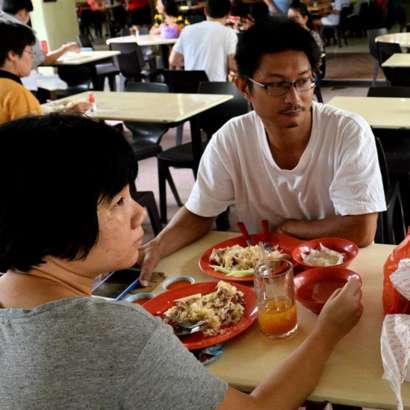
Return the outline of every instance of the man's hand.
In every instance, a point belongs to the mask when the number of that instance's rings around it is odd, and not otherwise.
[[[326,303],[319,316],[317,325],[318,331],[336,343],[343,337],[358,323],[363,311],[363,306],[361,302],[362,297],[361,284],[357,278],[351,278],[342,289],[336,290]]]
[[[161,257],[158,242],[155,238],[139,249],[140,257],[139,255],[138,265],[141,267],[140,282],[142,286],[148,286],[150,281],[151,276],[154,269],[159,262]]]

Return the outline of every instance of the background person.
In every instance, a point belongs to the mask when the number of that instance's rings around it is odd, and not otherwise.
[[[39,101],[35,98],[33,94],[22,85],[21,78],[29,75],[32,69],[33,55],[33,47],[35,43],[35,37],[33,31],[27,26],[9,21],[0,21],[0,124],[4,123],[23,116],[41,114],[42,110]],[[69,111],[81,113],[86,112],[90,106],[86,102],[74,104]]]
[[[0,14],[0,20],[10,21],[28,25],[30,18],[30,14],[33,10],[32,0],[3,0],[2,11]],[[40,64],[47,65],[52,64],[61,56],[70,51],[79,52],[80,49],[76,42],[70,42],[62,45],[62,46],[55,50],[45,53],[40,46],[40,43],[36,36],[33,48],[33,69],[36,69]]]
[[[231,8],[230,0],[208,0],[206,10],[206,21],[187,26],[183,29],[179,38],[173,48],[169,60],[170,68],[175,69],[184,67],[185,70],[204,70],[210,81],[226,81],[230,70],[235,70],[234,55],[237,42],[237,35],[230,27],[226,27],[225,23]]]
[[[272,371],[250,395],[242,393],[210,374],[179,341],[170,327],[151,315],[138,305],[90,298],[93,281],[101,274],[131,266],[136,262],[143,239],[142,223],[146,213],[132,198],[135,191],[136,162],[131,148],[120,133],[105,125],[82,117],[53,115],[19,120],[0,126],[0,189],[2,193],[0,204],[0,271],[7,272],[0,279],[0,400],[2,410],[12,409],[49,408],[53,409],[74,408],[144,409],[253,410],[272,408],[283,410],[295,410],[315,388],[325,364],[337,343],[359,320],[362,312],[360,283],[356,280],[350,281],[341,291],[331,297],[323,309],[312,332],[290,356],[280,363],[272,363]]]

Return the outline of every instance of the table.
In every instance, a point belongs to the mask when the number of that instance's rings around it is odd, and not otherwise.
[[[159,35],[146,34],[144,35],[132,35],[107,39],[106,44],[123,43],[131,43],[136,42],[140,47],[149,46],[160,46],[163,65],[164,69],[169,67],[168,59],[169,55],[169,47],[177,42],[177,38],[166,39]]]
[[[382,266],[393,246],[376,244],[360,250],[359,254],[350,267],[362,275],[364,312],[359,324],[339,343],[329,360],[317,387],[309,399],[316,401],[327,401],[372,408],[395,409],[395,397],[388,384],[382,377],[383,371],[380,354],[380,334],[383,317],[382,304]],[[210,372],[226,381],[231,385],[245,391],[250,391],[267,376],[277,362],[290,354],[305,338],[312,330],[317,317],[298,303],[298,313],[299,329],[295,336],[285,340],[273,341],[265,337],[260,333],[256,324],[248,331],[225,344],[224,353],[216,362],[208,366]],[[186,275],[195,277],[199,281],[208,281],[214,279],[201,273],[198,267],[198,261],[201,254],[214,244],[239,234],[220,232],[211,232],[200,240],[163,259],[156,270],[165,272],[167,276]],[[405,383],[402,387],[403,400],[406,409],[410,409],[410,383]]]
[[[376,37],[375,40],[377,42],[398,43],[401,47],[405,48],[409,48],[410,46],[410,33],[394,33],[390,34],[386,34]]]
[[[107,59],[120,54],[120,51],[80,51],[79,53],[69,52],[62,56],[56,61],[48,65],[53,66],[78,66],[84,64],[94,63],[101,60]]]
[[[329,105],[359,114],[369,123],[372,128],[393,129],[410,129],[410,99],[405,98],[369,97],[333,97],[328,103]]]
[[[93,91],[96,101],[97,111],[88,115],[96,119],[129,121],[138,122],[173,123],[183,122],[198,114],[234,98],[230,95],[159,93],[129,92],[111,92]],[[46,108],[52,108],[67,102],[75,102],[87,101],[88,92],[84,92],[48,103],[42,105]]]
[[[233,98],[233,95],[205,94],[152,93],[134,92],[111,92],[93,91],[96,100],[97,112],[88,114],[90,117],[103,120],[114,120],[150,123],[168,124],[170,128],[176,126],[189,119],[191,123],[191,128],[192,148],[195,166],[198,168],[200,159],[204,148],[199,127],[197,126],[196,115],[221,104]],[[67,102],[71,102],[75,103],[83,101],[87,101],[88,91],[41,105],[46,110],[56,108]]]
[[[166,39],[158,35],[145,34],[143,35],[133,35],[118,37],[110,38],[106,40],[106,44],[117,43],[129,43],[136,42],[140,46],[147,46],[166,45],[170,45],[175,44],[177,39],[174,38],[170,39]]]
[[[410,54],[406,53],[396,53],[389,57],[383,64],[382,62],[382,67],[397,68],[410,68]],[[409,74],[410,76],[410,71]]]

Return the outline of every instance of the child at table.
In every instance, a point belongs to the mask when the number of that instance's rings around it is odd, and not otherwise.
[[[175,0],[157,0],[156,7],[158,13],[154,17],[154,24],[150,31],[151,34],[161,35],[164,38],[175,38],[179,37],[180,32],[185,25],[189,24],[188,20],[183,18],[179,13],[178,7],[174,1]]]

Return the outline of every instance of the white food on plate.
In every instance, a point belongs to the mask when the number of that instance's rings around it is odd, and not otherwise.
[[[320,249],[312,249],[307,252],[302,253],[301,256],[303,261],[306,265],[315,266],[332,266],[342,264],[345,258],[345,253],[336,251],[328,248],[321,243],[319,243]]]

